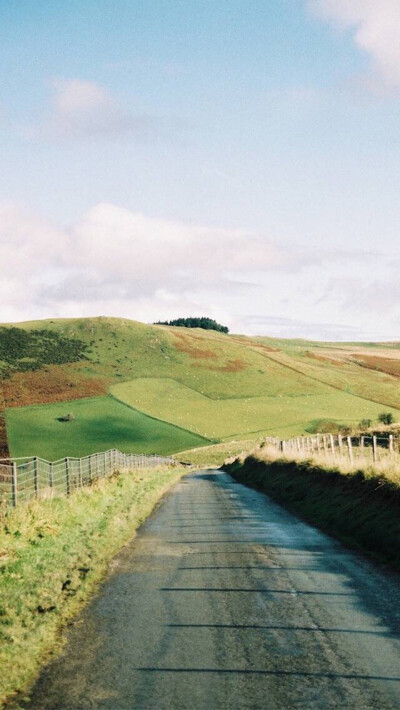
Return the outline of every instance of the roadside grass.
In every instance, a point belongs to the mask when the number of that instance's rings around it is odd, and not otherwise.
[[[237,456],[246,451],[253,449],[260,444],[261,439],[244,439],[246,440],[231,441],[204,447],[191,449],[174,454],[173,458],[180,462],[189,464],[200,467],[220,467],[227,458]]]
[[[349,545],[390,563],[394,567],[400,570],[400,460],[394,462],[387,458],[376,464],[356,460],[354,467],[346,459],[331,461],[317,455],[311,457],[296,453],[285,456],[270,447],[258,447],[254,451],[226,461],[223,468],[241,483],[256,487],[312,524],[331,534]]]
[[[212,398],[175,380],[146,377],[111,386],[111,393],[119,399],[152,416],[158,416],[165,421],[184,427],[209,439],[243,438],[262,433],[286,438],[304,431],[317,419],[328,419],[353,427],[364,417],[376,420],[382,409],[382,405],[327,386],[300,376],[294,386],[290,380],[284,386],[279,378],[265,392],[260,388],[258,397],[224,398]],[[398,420],[400,411],[387,408]]]
[[[131,539],[136,529],[149,514],[163,493],[182,476],[184,468],[163,468],[123,474],[100,480],[90,488],[78,490],[68,498],[55,498],[17,508],[4,513],[0,530],[0,572],[1,588],[0,611],[0,706],[8,699],[24,694],[51,653],[57,652],[62,644],[61,630],[80,609],[107,572],[107,565],[114,554]]]
[[[167,455],[181,449],[210,443],[194,433],[147,416],[117,401],[109,396],[96,398],[77,400],[69,402],[7,409],[6,414],[7,431],[11,456],[18,457],[34,455],[50,460],[54,460],[67,456],[82,456],[116,447],[124,452]],[[75,417],[73,421],[63,422],[58,419],[71,412]]]

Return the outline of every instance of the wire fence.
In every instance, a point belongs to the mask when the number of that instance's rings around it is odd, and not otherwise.
[[[178,465],[175,459],[153,455],[135,454],[127,454],[114,449],[104,452],[96,453],[80,458],[68,457],[52,462],[43,459],[39,457],[28,457],[16,459],[6,459],[0,460],[0,498],[8,506],[15,506],[23,502],[62,495],[70,495],[72,491],[85,486],[89,486],[98,479],[107,477],[117,472],[128,471],[135,469],[154,467],[161,465]]]
[[[296,454],[309,455],[318,455],[334,460],[347,460],[353,465],[359,460],[365,463],[376,464],[383,461],[400,461],[400,437],[392,434],[380,435],[366,435],[350,436],[326,434],[318,434],[311,436],[302,436],[284,440],[272,437],[268,437],[264,439],[265,444],[272,447],[286,455]]]

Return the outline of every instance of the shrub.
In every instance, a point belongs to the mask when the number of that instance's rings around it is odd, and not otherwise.
[[[378,415],[378,421],[383,424],[385,425],[389,425],[393,423],[394,422],[394,418],[392,413],[390,412],[383,412]]]
[[[367,419],[362,419],[359,423],[359,427],[361,430],[368,429],[372,426],[372,421],[373,420],[365,418]]]
[[[75,419],[75,415],[71,412],[59,418],[59,421],[68,422],[76,420]]]

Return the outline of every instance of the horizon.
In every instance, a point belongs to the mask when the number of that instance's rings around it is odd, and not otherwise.
[[[95,317],[95,313],[147,322],[202,315],[227,325],[231,331],[252,336],[332,342],[396,342],[400,340],[400,288],[397,275],[400,258],[398,243],[400,170],[400,7],[397,0],[278,0],[274,3],[227,0],[184,3],[180,1],[72,0],[68,7],[45,0],[36,3],[4,1],[0,8],[1,67],[0,138],[2,165],[0,196],[0,321],[7,323],[66,317]]]
[[[205,332],[218,332],[219,335],[236,336],[244,336],[250,339],[263,338],[272,340],[297,341],[302,342],[323,344],[323,343],[343,345],[395,345],[400,344],[400,340],[373,341],[369,340],[363,341],[361,340],[357,341],[308,339],[300,336],[296,337],[283,337],[266,334],[257,333],[250,335],[243,333],[229,330],[229,333],[223,333],[209,329]],[[131,322],[149,326],[174,327],[186,327],[182,326],[169,325],[168,323],[152,322],[145,322],[132,318],[104,315],[94,315],[92,316],[86,316],[54,317],[8,322],[0,322],[0,327],[9,326],[20,326],[45,321],[53,322],[61,320],[71,321],[78,320],[118,320]]]

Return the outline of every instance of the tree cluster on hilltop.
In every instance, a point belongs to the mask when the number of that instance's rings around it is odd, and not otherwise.
[[[213,330],[224,333],[229,333],[229,328],[218,323],[214,320],[206,317],[190,317],[188,318],[180,318],[168,321],[159,321],[154,324],[192,328],[200,328],[208,330]]]

